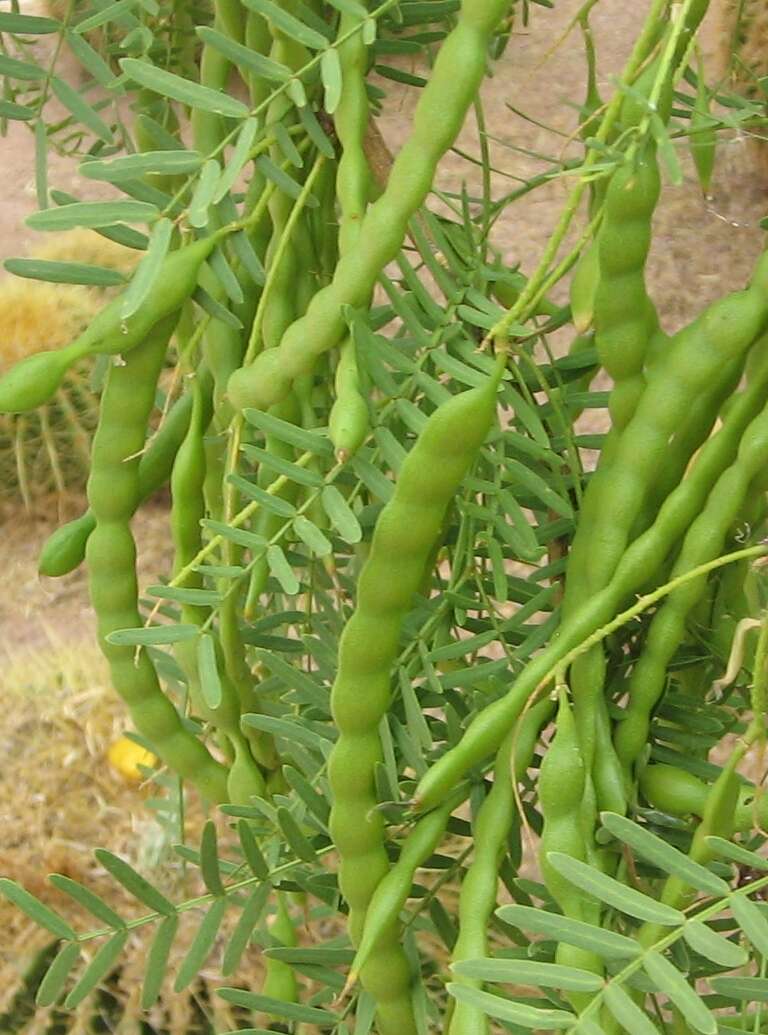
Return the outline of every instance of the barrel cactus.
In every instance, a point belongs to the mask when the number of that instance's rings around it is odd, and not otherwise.
[[[91,436],[96,424],[97,403],[89,366],[72,369],[54,399],[46,406],[29,414],[0,416],[0,501],[22,500],[27,507],[52,493],[61,495],[83,489],[89,460]],[[0,280],[0,374],[20,359],[41,350],[65,346],[82,330],[105,303],[107,291],[82,286],[45,283],[8,276]],[[139,254],[105,239],[92,231],[79,230],[55,236],[33,251],[33,257],[61,261],[72,260],[112,268],[129,275]]]
[[[63,493],[69,489],[82,487],[87,469],[91,433],[95,426],[96,408],[94,394],[84,370],[73,370],[51,404],[29,414],[0,416],[0,494],[6,498],[20,497],[28,507],[38,498],[51,492]],[[9,280],[0,283],[0,374],[25,356],[46,348],[64,346],[84,328],[99,307],[93,295],[86,288]]]

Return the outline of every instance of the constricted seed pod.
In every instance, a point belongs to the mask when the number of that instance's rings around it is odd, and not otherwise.
[[[127,318],[122,317],[122,296],[113,300],[93,318],[82,334],[62,349],[42,352],[21,361],[0,380],[0,413],[22,413],[38,407],[48,401],[59,387],[68,370],[78,361],[89,355],[116,355],[125,353],[142,343],[151,330],[166,317],[177,312],[185,301],[194,292],[201,266],[215,248],[223,232],[219,232],[171,253],[165,261],[152,288],[137,312]]]
[[[377,728],[389,705],[391,669],[397,653],[402,623],[423,578],[425,564],[441,531],[446,510],[491,426],[496,408],[496,393],[505,358],[500,355],[497,370],[484,386],[453,396],[429,417],[418,439],[402,465],[393,496],[378,517],[370,552],[358,580],[356,609],[346,625],[339,644],[339,665],[331,696],[332,715],[340,734],[330,757],[328,769],[333,798],[330,828],[340,859],[339,884],[350,910],[350,932],[354,945],[360,942],[369,903],[389,868],[384,842],[383,820],[376,807],[375,770],[383,755]],[[396,934],[381,941],[375,958],[362,968],[363,985],[376,998],[388,1032],[394,1031],[397,1017],[405,1024],[411,1010],[407,969]]]

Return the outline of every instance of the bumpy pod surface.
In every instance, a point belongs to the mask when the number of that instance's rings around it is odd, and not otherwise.
[[[596,241],[590,252],[596,265],[597,285],[593,294],[595,341],[601,365],[614,382],[609,401],[611,424],[610,438],[601,455],[597,470],[590,480],[580,512],[578,528],[569,554],[565,606],[567,611],[589,589],[601,588],[611,575],[594,562],[591,552],[591,538],[596,521],[610,502],[617,440],[633,416],[645,386],[644,366],[649,343],[659,331],[658,317],[645,287],[645,267],[651,239],[651,220],[660,192],[660,180],[654,147],[648,147],[638,164],[629,163],[617,169],[608,183],[603,206],[603,221]]]
[[[361,390],[356,348],[352,338],[347,336],[341,344],[335,379],[336,398],[329,414],[329,436],[334,446],[337,457],[343,463],[354,455],[363,443],[369,431],[369,411],[366,399]]]
[[[175,320],[167,317],[140,346],[130,352],[124,364],[111,366],[103,395],[101,420],[94,439],[88,497],[95,524],[86,549],[92,605],[97,616],[100,648],[108,661],[113,685],[126,703],[136,728],[150,741],[162,760],[180,775],[194,784],[211,801],[226,801],[226,770],[215,762],[203,744],[183,726],[178,711],[162,691],[152,662],[144,649],[134,659],[134,647],[111,644],[106,637],[117,630],[140,627],[136,570],[136,548],[129,524],[140,500],[138,455],[144,444],[148,418],[154,403],[156,383]]]
[[[523,721],[520,730],[509,734],[497,753],[491,789],[481,806],[473,825],[474,855],[461,884],[459,903],[459,933],[452,952],[452,962],[486,957],[488,953],[488,934],[491,917],[497,901],[499,861],[516,815],[514,783],[530,766],[541,725],[546,722],[552,711],[551,701],[545,700],[533,706]],[[448,1035],[488,1035],[489,1019],[480,1008],[466,1001],[457,1001],[451,1018]],[[458,984],[481,988],[483,982],[457,975]]]
[[[363,933],[352,967],[352,973],[356,974],[386,942],[399,939],[399,914],[411,894],[414,873],[433,853],[444,835],[451,813],[458,803],[459,799],[455,796],[418,821],[402,846],[399,858],[379,884],[372,898],[367,911]]]
[[[622,525],[618,537],[605,530],[611,552],[618,550],[618,559],[607,587],[589,598],[563,623],[555,639],[527,665],[506,695],[481,711],[467,728],[461,741],[438,760],[421,779],[415,796],[422,809],[434,806],[470,768],[495,752],[543,677],[571,650],[614,617],[622,603],[656,576],[671,548],[701,508],[714,478],[686,478],[666,499],[654,524],[627,548],[626,539],[631,522]],[[640,475],[645,475],[647,466],[662,464],[665,447],[686,404],[755,340],[768,315],[768,255],[760,257],[750,288],[716,302],[696,321],[673,338],[668,351],[654,371],[630,428],[637,439],[654,448],[643,452]],[[639,456],[631,434],[627,437],[621,470],[626,472],[625,479],[615,481],[615,490],[622,507],[637,504],[647,480],[630,469]],[[701,469],[705,451],[714,468],[730,462],[732,441],[720,431],[705,447],[696,467]]]
[[[595,526],[590,537],[590,565],[601,572],[603,585],[609,580],[626,547],[636,516],[644,504],[656,471],[663,466],[670,439],[679,426],[680,416],[697,396],[729,372],[731,364],[742,356],[764,327],[768,316],[768,256],[762,255],[749,288],[726,297],[712,304],[697,320],[673,337],[664,356],[660,358],[649,374],[647,388],[616,447],[614,470],[618,473],[612,478],[610,506],[595,517]]]
[[[548,746],[541,765],[538,784],[539,802],[543,820],[539,854],[540,868],[547,888],[565,915],[574,919],[595,923],[599,922],[600,906],[586,897],[556,870],[549,861],[549,852],[559,852],[583,861],[589,859],[589,844],[586,840],[581,812],[584,796],[588,789],[589,772],[582,753],[576,719],[565,691],[560,689],[555,735]],[[602,973],[603,963],[598,957],[582,948],[563,943],[557,947],[556,959],[558,963]],[[571,992],[569,998],[575,1007],[581,1008],[589,1002],[590,996]]]
[[[48,401],[60,386],[67,371],[79,360],[87,356],[101,354],[114,355],[126,353],[144,342],[151,330],[161,321],[178,310],[195,289],[200,268],[220,239],[220,234],[213,235],[173,252],[166,259],[153,286],[138,311],[126,319],[122,317],[122,296],[115,299],[97,314],[83,333],[66,347],[59,350],[40,352],[21,361],[0,380],[0,413],[21,413],[39,407]]]
[[[367,67],[367,48],[360,31],[339,45],[343,84],[341,96],[334,118],[336,132],[342,147],[336,179],[336,192],[340,208],[339,229],[339,252],[344,256],[358,241],[372,186],[372,179],[365,149],[365,142],[369,118],[369,107],[365,79]],[[348,334],[341,342],[335,380],[336,398],[329,414],[329,435],[340,462],[349,459],[362,444],[369,430],[369,416],[367,400],[361,391],[355,341]],[[342,35],[361,21],[353,12],[342,15],[339,30]]]
[[[249,406],[265,410],[286,396],[296,378],[310,371],[317,358],[339,342],[345,330],[343,306],[365,306],[381,270],[395,258],[403,242],[409,220],[424,201],[432,185],[438,162],[455,141],[486,70],[488,42],[507,9],[507,0],[463,0],[457,24],[441,46],[431,75],[414,113],[411,135],[394,161],[385,190],[367,212],[358,241],[339,261],[331,283],[315,295],[305,314],[288,328],[278,348],[258,355],[253,364],[236,372],[229,381],[228,394],[233,405],[240,410]]]
[[[548,888],[566,915],[581,917],[581,894],[548,863],[547,852],[559,851],[584,859],[585,851],[578,820],[579,810],[584,792],[586,774],[574,715],[565,693],[561,690],[555,734],[544,756],[539,773],[538,792],[544,825],[541,838],[540,863]]]
[[[705,592],[707,576],[701,576],[675,589],[664,602],[652,619],[642,653],[635,665],[628,685],[629,701],[624,717],[617,726],[614,737],[618,755],[629,772],[646,745],[652,712],[664,690],[668,665],[683,639],[688,617]],[[768,409],[764,409],[748,426],[741,440],[735,462],[722,474],[714,485],[704,508],[687,531],[671,574],[674,578],[715,558],[720,554],[729,532],[739,515],[753,480],[763,471],[768,450]]]
[[[358,944],[370,899],[388,869],[382,818],[376,807],[375,768],[383,756],[377,727],[389,707],[391,669],[397,655],[402,623],[420,586],[430,553],[441,529],[447,507],[470,466],[492,423],[499,374],[482,387],[454,396],[431,415],[401,468],[394,495],[379,515],[369,555],[358,581],[356,609],[344,629],[339,646],[339,665],[331,699],[333,717],[340,734],[328,764],[333,800],[330,831],[340,855],[339,885],[349,905],[352,940]],[[410,977],[389,970],[396,962],[392,952],[376,956],[376,971],[382,971],[380,982],[369,966],[364,977],[371,994],[385,1006],[394,988]]]
[[[670,815],[680,817],[692,816],[703,817],[710,789],[709,785],[688,771],[667,764],[653,764],[644,768],[640,776],[640,787],[643,795],[650,805]],[[768,797],[751,784],[743,783],[739,789],[737,802],[734,813],[734,829],[741,832],[757,829],[764,829],[768,820]]]
[[[192,408],[192,393],[187,393],[176,401],[140,458],[138,471],[140,502],[144,502],[166,483],[170,475],[175,457],[186,433]],[[76,569],[84,561],[87,541],[96,524],[92,511],[88,511],[55,530],[43,545],[38,564],[38,573],[50,577],[61,577]],[[210,383],[210,374],[202,368],[197,375],[206,386]]]

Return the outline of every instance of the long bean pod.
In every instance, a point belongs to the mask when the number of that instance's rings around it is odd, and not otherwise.
[[[655,472],[662,465],[670,439],[679,425],[680,414],[691,399],[704,390],[745,353],[765,325],[768,310],[763,285],[768,272],[768,255],[759,260],[750,288],[714,303],[692,324],[674,336],[664,357],[660,358],[650,375],[647,388],[615,450],[615,470],[621,473],[613,478],[608,511],[597,515],[590,539],[592,556],[596,556],[605,581],[611,576],[627,545],[635,516],[644,503]]]
[[[359,578],[356,607],[343,632],[339,646],[339,665],[331,696],[332,715],[340,734],[329,760],[329,775],[333,797],[330,830],[340,856],[339,885],[349,907],[352,943],[359,944],[370,899],[390,867],[384,846],[383,820],[376,807],[375,770],[383,756],[378,727],[390,704],[390,671],[397,653],[403,620],[420,585],[426,561],[441,530],[445,512],[490,427],[496,408],[496,393],[502,365],[485,386],[452,397],[430,416],[418,439],[402,465],[393,496],[378,517],[370,552]],[[398,1035],[414,1029],[410,1001],[410,971],[396,937],[380,947],[375,960],[361,970],[363,984],[377,1002],[381,1031]]]
[[[528,664],[505,696],[476,715],[459,743],[434,764],[420,782],[416,797],[423,807],[431,807],[469,769],[497,750],[508,729],[516,722],[529,696],[536,690],[539,682],[566,653],[610,620],[625,599],[657,574],[668,552],[693,519],[703,503],[714,479],[729,462],[736,447],[732,432],[745,426],[735,421],[729,425],[730,413],[723,428],[703,449],[695,469],[665,501],[652,527],[625,549],[626,530],[618,535],[623,553],[607,586],[588,600],[561,627],[552,643]],[[641,464],[660,463],[677,415],[686,405],[686,399],[701,389],[715,369],[739,355],[756,337],[765,319],[765,299],[758,290],[768,276],[768,256],[760,258],[751,288],[713,304],[700,318],[674,338],[665,359],[656,372],[629,427],[652,448]],[[642,487],[632,470],[626,469],[626,485],[616,486],[626,503],[642,495]],[[636,461],[634,454],[628,458],[628,467]],[[741,419],[748,406],[740,407]]]
[[[584,497],[577,529],[569,555],[565,603],[566,609],[588,589],[592,590],[605,583],[606,570],[592,540],[596,523],[611,496],[615,464],[611,461],[619,438],[634,414],[645,384],[644,366],[648,343],[659,328],[657,312],[648,296],[645,284],[645,266],[651,239],[651,220],[660,192],[660,180],[654,148],[647,148],[637,164],[628,162],[614,173],[606,191],[603,220],[597,242],[599,281],[594,300],[595,341],[601,364],[614,382],[608,402],[611,424],[608,441]]]
[[[235,373],[229,383],[228,395],[236,408],[254,407],[265,410],[286,396],[293,381],[311,368],[317,357],[338,343],[345,331],[343,306],[364,306],[382,269],[394,258],[404,242],[408,222],[425,199],[431,187],[438,162],[454,142],[485,72],[489,39],[508,7],[508,0],[463,0],[456,25],[442,44],[427,87],[423,90],[414,114],[411,133],[395,160],[383,195],[368,209],[357,244],[339,261],[331,284],[317,293],[304,316],[293,323],[285,333],[278,349],[258,355],[252,364]]]
[[[143,343],[127,354],[124,364],[111,366],[102,398],[101,420],[93,444],[91,475],[88,484],[88,500],[96,523],[87,544],[90,595],[97,616],[100,646],[109,664],[113,685],[127,705],[136,728],[151,742],[159,757],[212,801],[226,801],[226,770],[214,760],[201,741],[185,728],[172,702],[162,693],[152,661],[144,649],[135,660],[133,647],[112,645],[106,638],[118,629],[140,627],[135,559],[136,549],[129,523],[140,501],[138,456],[144,444],[147,422],[154,401],[156,383],[176,318],[167,316]]]
[[[231,758],[227,780],[228,801],[235,804],[249,805],[252,796],[262,797],[265,787],[264,778],[251,754],[248,743],[240,728],[241,709],[237,691],[224,668],[221,649],[215,632],[208,634],[212,640],[221,700],[215,704],[210,703],[201,684],[196,641],[182,641],[176,645],[175,654],[187,678],[189,691],[196,714],[212,724],[222,735]],[[187,569],[202,547],[202,523],[205,513],[204,486],[206,474],[204,436],[206,431],[204,402],[200,385],[193,388],[195,399],[188,432],[177,455],[172,474],[171,485],[172,498],[171,527],[175,551],[175,573]],[[181,602],[182,622],[203,627],[210,616],[208,606],[187,602]],[[188,589],[203,589],[203,576],[198,572],[192,572],[184,578],[183,586]]]
[[[207,325],[203,343],[203,357],[214,378],[214,436],[205,449],[205,470],[204,495],[212,515],[219,520],[227,519],[227,504],[235,497],[234,487],[226,485],[228,432],[232,412],[224,394],[230,375],[241,365],[246,345],[244,331],[212,319]],[[237,611],[239,599],[231,586],[226,586],[219,610],[219,625],[216,652],[220,678],[226,693],[235,693],[243,713],[255,708],[253,681],[244,656]],[[230,793],[244,798],[263,789],[263,778],[239,729],[229,722],[227,736],[235,755],[229,779]],[[204,154],[215,154],[226,138],[226,126],[221,116],[209,110],[194,107],[191,120],[195,146]],[[201,82],[207,89],[226,91],[232,64],[217,48],[204,44],[199,68]],[[240,6],[229,0],[229,9],[216,7],[215,27],[238,41],[245,34],[245,17],[241,8],[235,17],[234,9]],[[223,545],[223,562],[229,566],[237,564],[241,548],[227,539]],[[204,284],[212,294],[222,291],[212,274],[206,270]],[[264,736],[249,730],[248,735],[254,753],[258,752]],[[251,223],[250,234],[259,233],[264,217]],[[214,211],[209,217],[215,227],[221,221]],[[249,185],[249,201],[254,197]]]
[[[297,282],[301,277],[296,225],[289,239],[283,240],[288,233],[293,200],[282,192],[276,190],[270,197],[268,208],[272,227],[272,235],[266,255],[269,278],[267,293],[262,302],[260,324],[257,328],[261,339],[256,343],[259,349],[270,350],[277,347],[284,332],[296,317],[298,311]],[[272,24],[268,22],[271,59],[290,67],[300,67],[305,57],[305,49]],[[246,601],[246,617],[250,618],[266,586],[269,572],[266,555],[263,551],[253,564]],[[299,402],[295,392],[291,393],[271,410],[273,415],[291,423],[299,423],[301,418]],[[281,525],[283,518],[263,509],[257,517],[254,528],[256,534],[269,541]],[[264,447],[272,455],[290,461],[294,456],[293,448],[276,436],[267,434]],[[268,121],[275,124],[292,112],[292,104],[281,94],[268,107]],[[259,483],[265,488],[271,479],[270,471],[263,466],[258,475]],[[290,482],[280,495],[293,501],[297,487]],[[272,150],[272,160],[281,161],[279,146],[275,145]]]
[[[367,60],[367,49],[361,33],[357,32],[339,45],[339,56],[342,74],[342,92],[334,118],[335,129],[342,148],[336,179],[336,192],[339,205],[339,253],[343,257],[358,242],[371,190],[371,175],[365,150],[365,142],[369,119],[369,107],[365,79]],[[353,336],[347,333],[341,342],[335,380],[336,398],[329,414],[329,435],[340,460],[345,461],[357,451],[367,434],[369,422],[368,404],[361,391],[356,346]],[[342,14],[338,33],[343,36],[362,20],[352,11]]]
[[[165,260],[152,287],[137,312],[125,319],[122,314],[123,297],[114,298],[91,322],[87,329],[65,348],[35,353],[15,365],[0,381],[0,413],[18,413],[37,408],[49,400],[59,387],[66,373],[74,363],[87,356],[104,354],[109,355],[125,354],[143,342],[150,331],[166,317],[177,312],[195,289],[201,267],[227,231],[223,230],[172,252]]]
[[[509,733],[498,751],[494,767],[492,787],[482,804],[473,825],[474,855],[461,884],[458,913],[459,933],[452,952],[452,962],[483,958],[488,955],[488,934],[491,917],[497,901],[499,862],[515,816],[515,805],[513,779],[520,779],[531,763],[540,728],[551,715],[553,706],[549,699],[538,703],[529,711],[519,733]],[[448,1028],[449,1035],[488,1035],[489,1019],[481,1009],[465,1001],[457,1001]],[[479,988],[481,982],[457,975],[457,983]]]
[[[598,180],[597,197],[602,197],[602,220],[596,240],[584,258],[587,271],[594,265],[592,301],[596,343],[601,364],[613,381],[609,399],[611,427],[602,448],[598,466],[583,499],[577,530],[569,554],[564,605],[566,610],[583,594],[603,585],[611,570],[605,571],[599,547],[592,542],[612,494],[613,472],[618,441],[634,414],[645,387],[648,362],[660,353],[667,340],[645,283],[645,268],[651,240],[652,222],[661,187],[655,141],[649,139],[630,152],[604,185]],[[625,130],[638,130],[646,116],[663,65],[660,55],[643,70],[622,104],[620,120]],[[671,114],[673,71],[682,54],[678,46],[654,104],[658,117],[665,123]],[[702,13],[696,8],[683,30],[686,34],[697,25]],[[635,522],[636,532],[642,531],[653,516],[649,508],[641,509],[647,524]],[[578,672],[572,686],[576,700],[581,696],[578,688],[581,678]],[[582,664],[596,666],[595,659],[585,659]],[[594,680],[595,673],[585,673],[585,680]]]
[[[711,433],[723,405],[734,396],[744,372],[744,359],[740,357],[727,370],[696,398],[692,401],[688,411],[683,417],[679,428],[671,438],[664,466],[658,472],[655,480],[649,491],[647,501],[641,513],[637,517],[629,539],[634,538],[650,524],[664,499],[684,477],[692,458]]]
[[[138,473],[140,503],[144,502],[156,492],[168,481],[175,457],[187,431],[192,409],[193,395],[187,392],[174,403],[157,431],[140,457]],[[84,560],[87,541],[95,525],[95,519],[91,511],[87,510],[79,517],[56,529],[44,543],[38,562],[38,573],[50,577],[60,577],[74,571]],[[197,374],[204,397],[209,398],[210,375],[205,367],[200,367]]]
[[[555,734],[544,756],[538,779],[538,796],[543,822],[539,853],[540,866],[548,889],[565,915],[573,919],[596,923],[599,919],[599,905],[585,897],[550,864],[548,854],[553,851],[562,852],[574,858],[584,860],[588,857],[590,846],[586,838],[581,817],[581,803],[585,790],[588,772],[583,756],[576,722],[565,688],[560,688]],[[556,957],[559,963],[575,965],[601,974],[603,962],[591,952],[563,943],[558,946]],[[584,995],[572,993],[570,999],[577,1006],[584,1002]]]
[[[399,915],[411,892],[414,873],[434,852],[443,837],[451,814],[464,795],[452,795],[445,803],[417,821],[404,843],[397,861],[379,883],[371,899],[366,914],[363,932],[350,972],[349,984],[356,980],[361,970],[371,959],[381,944],[398,939]]]
[[[634,160],[630,158],[613,173],[603,190],[602,221],[594,247],[585,257],[587,274],[590,269],[590,254],[596,256],[595,285],[592,295],[595,341],[601,365],[614,382],[609,397],[610,428],[599,462],[582,500],[576,533],[569,551],[563,612],[566,617],[584,595],[602,588],[612,575],[591,540],[605,507],[611,505],[617,443],[634,415],[646,383],[644,367],[649,343],[659,331],[659,319],[645,285],[645,267],[651,240],[651,221],[661,191],[655,144],[649,142]],[[607,804],[600,800],[594,772],[598,759],[598,736],[610,728],[604,691],[605,661],[602,643],[595,646],[571,666],[570,681],[586,775],[585,791],[580,808],[584,833],[590,854],[598,810]],[[600,789],[620,787],[619,767],[609,737],[603,736],[599,758],[601,773]]]
[[[646,743],[653,709],[663,692],[668,664],[682,641],[688,616],[705,591],[706,577],[700,577],[674,590],[653,617],[641,654],[633,668],[628,685],[629,700],[625,712],[614,733],[614,742],[628,778]],[[736,460],[720,477],[711,492],[704,508],[688,530],[672,572],[672,578],[705,563],[719,555],[730,529],[740,512],[751,484],[764,466],[768,443],[768,407],[750,423],[741,440]]]

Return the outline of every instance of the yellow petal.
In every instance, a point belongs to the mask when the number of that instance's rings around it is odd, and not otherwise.
[[[110,746],[107,754],[108,760],[113,769],[129,782],[138,783],[144,778],[139,766],[151,768],[156,765],[157,759],[153,754],[133,741],[126,737],[121,737]]]

